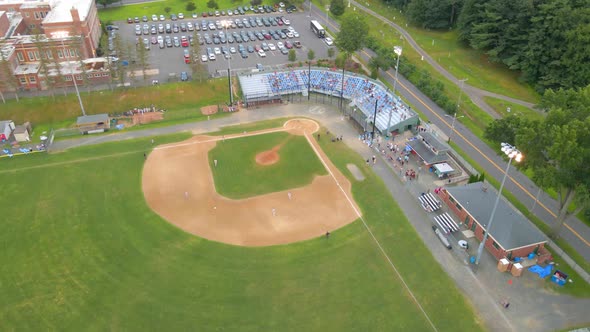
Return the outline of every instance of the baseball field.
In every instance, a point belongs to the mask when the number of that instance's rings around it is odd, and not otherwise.
[[[97,330],[130,331],[143,330],[256,331],[478,331],[484,329],[469,302],[433,258],[380,181],[360,157],[344,145],[314,140],[313,129],[304,120],[277,127],[275,121],[256,125],[257,130],[224,135],[192,136],[184,134],[148,138],[87,146],[53,154],[40,154],[0,160],[0,210],[4,216],[0,238],[0,330]],[[346,165],[355,164],[366,178],[356,181]]]

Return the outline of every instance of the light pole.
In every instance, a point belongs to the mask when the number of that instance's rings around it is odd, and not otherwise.
[[[397,60],[395,74],[395,78],[393,88],[393,99],[395,104],[396,97],[395,92],[396,94],[396,88],[398,80],[398,75],[399,63],[402,52],[402,47],[400,46],[394,46],[394,52],[397,56]],[[388,122],[387,129],[387,136],[391,135],[390,134],[390,129],[389,131],[393,111],[393,107],[392,107],[389,112]]]
[[[455,130],[455,125],[456,119],[459,118],[459,119],[464,117],[463,115],[458,117],[457,117],[457,113],[456,111],[452,117],[453,119],[452,121],[450,134],[449,134],[447,142],[450,143],[451,139],[452,136]],[[445,117],[451,117],[450,115],[446,114],[445,113]]]
[[[79,91],[77,84],[76,79],[72,70],[71,74],[72,80],[74,84],[75,89],[79,103],[83,116],[86,116],[85,110],[83,105]],[[64,42],[64,38],[62,38],[61,41],[62,44],[64,57],[66,57],[66,53],[67,51]]]
[[[475,264],[478,265],[491,229],[494,219],[495,214],[501,195],[508,173],[512,161],[514,158],[516,162],[520,162],[523,157],[522,153],[513,146],[507,143],[501,143],[501,151],[505,153],[509,158],[509,160],[506,168],[504,174],[499,191],[490,216],[483,239],[478,248]]]
[[[231,53],[227,54],[228,72],[228,85],[230,100],[230,106],[233,106],[233,96],[232,87],[231,66]],[[222,23],[224,30],[226,41],[227,39],[227,28],[230,23],[229,22],[224,20]]]

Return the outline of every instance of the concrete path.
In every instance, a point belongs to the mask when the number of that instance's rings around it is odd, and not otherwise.
[[[579,299],[568,296],[552,294],[540,288],[543,282],[529,273],[520,278],[512,278],[506,273],[502,274],[496,271],[495,262],[490,254],[484,253],[478,271],[474,272],[467,262],[465,253],[457,249],[450,251],[443,248],[430,228],[429,217],[419,205],[416,198],[419,193],[424,191],[427,185],[417,181],[412,184],[403,184],[399,176],[381,159],[373,169],[380,176],[410,222],[438,262],[455,281],[459,288],[472,303],[485,325],[492,331],[520,331],[524,330],[547,331],[583,324],[590,322],[590,316],[587,309],[590,305],[590,299]],[[306,104],[288,104],[238,112],[226,117],[214,120],[152,129],[126,132],[101,136],[59,141],[54,144],[53,149],[61,150],[78,146],[186,131],[196,134],[214,131],[224,126],[258,121],[272,118],[290,116],[304,116],[318,120],[334,134],[343,135],[345,143],[365,158],[377,154],[358,140],[358,132],[350,121],[340,115],[336,109],[327,105],[316,105],[312,108]],[[508,310],[501,307],[500,300],[509,299],[511,305]],[[507,280],[513,280],[510,285]]]

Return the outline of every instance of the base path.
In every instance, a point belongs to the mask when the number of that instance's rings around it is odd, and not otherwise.
[[[328,159],[314,140],[308,139],[334,176],[317,176],[308,186],[237,200],[229,199],[216,193],[207,153],[223,140],[236,139],[247,136],[258,135],[277,131],[277,128],[244,134],[227,135],[223,137],[197,136],[183,142],[161,146],[156,149],[149,155],[143,170],[142,188],[148,205],[157,213],[171,223],[188,232],[207,239],[236,245],[251,246],[264,246],[290,243],[317,237],[353,222],[358,216],[346,197],[337,184],[337,180],[348,197],[352,197],[350,183]],[[288,121],[281,130],[297,135],[309,136],[320,128],[317,123],[310,120],[297,119]]]

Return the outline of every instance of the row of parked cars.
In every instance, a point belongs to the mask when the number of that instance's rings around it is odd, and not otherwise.
[[[208,47],[205,54],[201,56],[201,62],[215,61],[217,55],[223,55],[227,59],[231,58],[231,54],[239,53],[242,58],[248,58],[249,54],[256,53],[258,56],[263,58],[267,56],[266,51],[278,51],[282,54],[287,55],[290,49],[303,47],[299,41],[293,42],[287,41],[285,43],[279,42],[276,44],[264,42],[259,45],[247,45],[240,44],[236,47],[233,46],[229,47],[224,46],[218,47]],[[188,58],[185,55],[185,63],[189,63],[186,59]]]
[[[289,13],[296,11],[296,7],[292,5],[285,8],[285,4],[281,2],[272,6],[268,5],[250,6],[239,6],[235,9],[210,11],[201,13],[201,17],[218,17],[225,16],[244,15],[250,11],[254,13],[266,13],[279,12],[281,13],[285,11]],[[147,22],[149,21],[148,15],[144,15],[141,19],[137,16],[133,18],[128,17],[126,21],[130,24],[134,23]],[[170,14],[169,19],[173,21],[182,20],[186,17],[182,12],[177,14]],[[154,22],[159,21],[165,21],[167,16],[160,14],[160,15],[152,14],[150,20]],[[198,13],[191,13],[191,18],[198,18]]]
[[[135,27],[135,34],[138,36],[143,34],[144,35],[168,34],[181,32],[204,31],[242,28],[261,27],[280,27],[286,25],[290,25],[290,21],[287,18],[279,16],[279,17],[255,17],[222,21],[213,21],[205,20],[192,22],[170,23],[148,24],[146,23],[142,25],[138,24]]]

